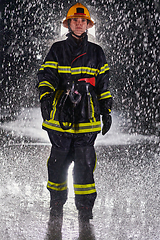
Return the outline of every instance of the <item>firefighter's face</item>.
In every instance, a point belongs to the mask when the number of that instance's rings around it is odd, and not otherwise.
[[[71,30],[77,35],[79,36],[85,32],[87,28],[87,19],[79,18],[73,18],[72,20],[71,18],[70,26]]]

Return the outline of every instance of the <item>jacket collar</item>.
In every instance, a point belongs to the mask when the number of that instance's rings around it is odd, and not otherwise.
[[[70,48],[73,56],[76,56],[86,51],[87,44],[88,40],[88,37],[86,33],[85,33],[83,38],[80,40],[79,40],[74,37],[73,37],[71,33],[69,33],[65,36],[69,37],[66,39],[68,45],[69,45]]]

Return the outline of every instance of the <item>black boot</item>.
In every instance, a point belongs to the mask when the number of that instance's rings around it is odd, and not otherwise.
[[[52,204],[50,210],[50,216],[48,224],[48,231],[47,236],[48,234],[48,240],[56,239],[57,240],[61,240],[62,238],[62,232],[61,234],[63,219],[63,205],[58,203],[56,204]]]
[[[81,208],[78,213],[79,227],[79,238],[77,239],[82,240],[95,240],[94,230],[92,226],[89,221],[91,219],[93,219],[92,209],[91,208],[83,207],[85,208]]]

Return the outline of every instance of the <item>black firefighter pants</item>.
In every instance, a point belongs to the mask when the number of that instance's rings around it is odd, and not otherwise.
[[[74,161],[73,178],[75,197],[75,204],[78,210],[82,208],[88,208],[92,209],[97,195],[94,180],[93,173],[96,163],[96,156],[94,148],[94,142],[97,136],[96,133],[83,134],[79,134],[72,136],[67,136],[55,134],[53,131],[49,131],[48,133],[50,140],[52,144],[51,153],[48,162],[48,182],[47,187],[50,192],[51,196],[51,208],[55,204],[64,204],[67,199],[67,182],[68,168],[72,161]]]

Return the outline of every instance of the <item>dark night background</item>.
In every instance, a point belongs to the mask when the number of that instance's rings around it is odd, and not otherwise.
[[[96,39],[105,51],[107,60],[109,64],[111,77],[110,89],[114,98],[114,104],[113,109],[120,112],[127,120],[124,124],[123,129],[125,130],[127,124],[127,131],[145,134],[154,134],[159,135],[160,131],[160,60],[159,50],[160,42],[160,4],[158,0],[148,1],[125,0],[119,1],[113,0],[99,1],[91,0],[79,1],[86,6],[89,10],[96,23]],[[6,121],[17,118],[16,117],[22,107],[39,107],[38,94],[36,87],[37,78],[36,74],[52,42],[59,37],[61,22],[70,7],[78,1],[32,0],[33,1],[26,0],[4,1],[0,0],[0,60],[1,64],[0,91],[1,121]]]

